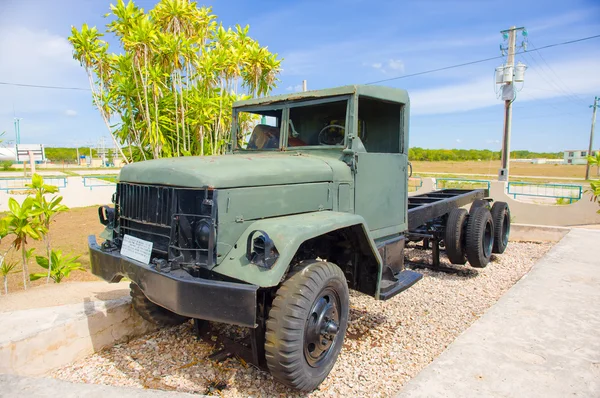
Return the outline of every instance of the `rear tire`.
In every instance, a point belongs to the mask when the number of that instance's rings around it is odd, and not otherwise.
[[[471,211],[467,225],[466,238],[466,252],[467,258],[471,266],[478,268],[484,268],[489,263],[492,251],[494,240],[494,227],[490,211],[485,207],[479,207]]]
[[[482,199],[477,199],[473,201],[469,210],[470,213],[474,211],[474,209],[475,209],[479,207],[484,207],[488,209],[489,211],[490,207],[490,202],[486,200]]]
[[[503,202],[495,202],[492,207],[491,213],[494,226],[494,242],[492,252],[500,254],[504,252],[507,248],[510,231],[510,227],[511,223],[510,218],[510,210],[507,203]]]
[[[177,314],[150,301],[145,295],[139,286],[134,283],[130,283],[130,294],[132,298],[132,303],[134,308],[142,318],[152,323],[162,327],[173,326],[181,324],[187,321],[189,318]]]
[[[458,208],[454,208],[449,214],[446,224],[444,240],[446,251],[449,261],[453,264],[465,264],[467,260],[464,248],[464,239],[467,223],[468,213],[466,209]]]
[[[280,285],[275,298],[266,324],[265,349],[267,365],[273,377],[287,386],[304,391],[313,391],[325,379],[333,367],[342,346],[347,327],[349,304],[347,281],[342,270],[333,263],[318,261],[306,261],[299,265],[295,271]]]

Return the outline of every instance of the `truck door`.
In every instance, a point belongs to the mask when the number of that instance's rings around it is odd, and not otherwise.
[[[400,226],[400,230],[406,230],[407,202],[407,156],[403,154],[373,153],[357,153],[357,171],[355,175],[355,213],[364,217],[370,230],[372,231],[395,226]]]
[[[376,233],[375,237],[406,230],[407,224],[407,208],[408,170],[407,143],[405,137],[404,105],[366,97],[359,97],[358,104],[358,113],[357,134],[360,139],[361,149],[356,151],[355,196],[355,213],[364,217],[370,230],[374,231],[381,230],[380,234]]]

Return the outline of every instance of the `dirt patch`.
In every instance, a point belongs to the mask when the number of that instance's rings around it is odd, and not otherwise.
[[[97,235],[102,232],[103,226],[98,222],[97,207],[87,207],[83,208],[75,208],[57,215],[51,226],[52,248],[62,250],[63,254],[71,253],[82,256],[78,260],[88,271],[90,266],[87,239],[88,235]],[[20,253],[12,250],[7,259],[9,261],[19,261],[18,272],[9,275],[8,279],[9,287],[9,293],[23,289],[20,257]],[[100,280],[89,272],[74,271],[65,282],[84,281],[95,281]],[[43,242],[30,240],[27,248],[35,248],[38,255],[46,255]],[[30,273],[47,271],[38,266],[34,259],[30,259],[29,266]],[[12,239],[9,235],[1,241],[0,249],[3,253],[11,245]],[[30,282],[30,286],[36,286],[45,284],[45,279]]]
[[[501,165],[500,161],[495,161],[484,160],[480,161],[463,161],[459,162],[447,161],[432,162],[422,161],[416,161],[412,162],[414,174],[425,173],[442,173],[489,174],[496,175]],[[537,164],[510,162],[510,172],[512,176],[536,176],[543,177],[582,178],[585,176],[585,165]]]

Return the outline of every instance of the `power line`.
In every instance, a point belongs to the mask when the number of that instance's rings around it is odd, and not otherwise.
[[[367,83],[364,84],[369,85],[395,80],[427,74],[441,71],[485,62],[497,59],[503,58],[503,56],[497,56],[484,59],[467,62],[429,70],[395,77],[389,78]],[[65,90],[86,91],[91,91],[90,88],[71,87],[59,86],[40,85],[6,82],[0,82],[0,85],[3,85],[32,88],[55,89]],[[565,45],[571,44],[600,37],[600,34],[582,38],[548,45],[527,51],[528,52],[538,51],[543,49]],[[519,52],[515,54],[521,54],[524,52]]]
[[[503,56],[497,56],[484,59],[458,64],[416,73],[410,74],[389,78],[367,83],[364,84],[368,85],[375,84],[421,75],[456,68],[489,61],[492,60],[503,58]],[[529,51],[527,52],[532,52],[537,51],[548,48],[571,44],[600,37],[600,34],[596,35],[582,38],[548,45],[541,47]],[[521,54],[524,52],[519,52],[515,54]]]
[[[542,55],[542,52],[537,52],[536,54],[543,62],[547,66],[550,71],[555,77],[556,81],[556,85],[560,89],[564,89],[565,93],[573,97],[577,101],[581,103],[584,102],[582,98],[568,88],[568,87],[560,77],[554,70]],[[529,42],[535,50],[536,46],[529,40]]]
[[[497,57],[492,57],[484,59],[453,65],[435,69],[433,69],[416,73],[410,74],[389,78],[367,83],[364,84],[369,85],[395,80],[411,77],[417,76],[430,73],[446,70],[469,65],[485,62],[496,59],[503,58],[503,56],[495,56]]]
[[[556,89],[555,92],[559,92],[562,96],[569,100],[574,102],[580,100],[568,92],[561,86],[560,86],[545,68],[529,54],[526,52],[522,54],[530,61],[531,69],[539,71],[539,77],[546,82],[547,85]]]
[[[91,91],[91,89],[87,88],[72,87],[54,86],[40,85],[26,84],[18,83],[4,82],[0,82],[0,85],[5,85],[23,87],[36,88],[53,89],[68,90],[87,91]]]

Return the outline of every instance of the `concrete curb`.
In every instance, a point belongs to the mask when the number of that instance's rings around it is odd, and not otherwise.
[[[155,330],[155,326],[145,321],[133,310],[129,296],[118,299],[106,301],[91,301],[85,298],[83,303],[0,313],[0,373],[33,376],[43,375],[54,369],[84,358],[91,354],[121,341]]]
[[[510,237],[510,241],[544,242],[558,242],[572,229],[568,227],[550,226],[525,224],[511,224]]]

